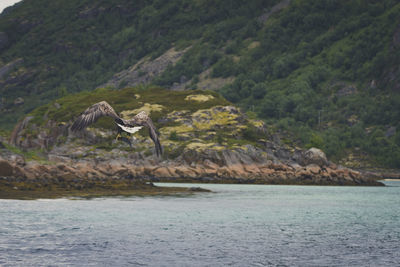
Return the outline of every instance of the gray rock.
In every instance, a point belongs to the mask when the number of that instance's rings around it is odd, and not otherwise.
[[[285,149],[281,148],[277,150],[274,154],[277,158],[283,159],[285,160],[289,159],[291,155],[289,151]]]
[[[20,105],[24,104],[24,99],[21,97],[17,97],[14,101],[14,105]]]
[[[301,154],[301,156],[298,161],[299,164],[303,166],[306,166],[311,164],[315,164],[319,166],[325,166],[329,165],[329,163],[325,154],[322,150],[315,148],[310,148],[310,149]]]

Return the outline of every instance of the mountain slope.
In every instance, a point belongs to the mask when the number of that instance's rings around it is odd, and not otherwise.
[[[262,118],[289,143],[306,147],[320,147],[333,159],[349,166],[367,167],[371,165],[400,168],[400,4],[395,0],[375,1],[347,1],[343,0],[315,1],[302,0],[264,1],[187,1],[183,0],[165,1],[131,1],[125,0],[109,1],[75,0],[69,1],[27,0],[0,17],[0,58],[1,128],[10,129],[16,121],[34,108],[61,96],[102,86],[122,88],[143,83],[151,83],[174,89],[216,89],[230,101]],[[175,51],[179,56],[170,60],[170,51]]]
[[[91,90],[104,83],[115,73],[132,65],[145,56],[156,57],[175,45],[185,47],[201,37],[210,28],[228,18],[240,18],[240,26],[247,23],[253,13],[260,13],[264,7],[270,6],[275,1],[256,1],[249,5],[238,0],[225,7],[224,1],[213,1],[211,5],[206,1],[137,1],[119,0],[115,1],[69,0],[55,1],[43,0],[25,1],[11,11],[0,17],[0,30],[7,38],[0,52],[1,61],[5,64],[19,58],[23,58],[23,65],[2,77],[1,94],[5,98],[4,109],[10,111],[2,115],[1,124],[14,120],[33,108],[63,95],[84,90]],[[23,106],[13,107],[13,100],[20,96],[26,100]],[[224,14],[218,13],[224,9]]]

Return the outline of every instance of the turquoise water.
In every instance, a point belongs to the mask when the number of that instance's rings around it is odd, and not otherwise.
[[[395,266],[400,264],[400,186],[400,182],[390,182],[391,187],[328,187],[306,186],[236,185],[197,185],[212,190],[216,193],[199,193],[192,196],[104,198],[88,200],[36,200],[32,201],[0,200],[0,266],[127,266],[266,266]]]

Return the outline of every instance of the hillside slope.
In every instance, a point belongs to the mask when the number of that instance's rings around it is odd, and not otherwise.
[[[119,0],[115,1],[103,0],[99,1],[87,0],[64,0],[55,2],[50,0],[23,1],[24,2],[0,17],[0,57],[3,65],[20,58],[23,63],[1,74],[1,94],[4,99],[3,112],[0,121],[2,125],[13,121],[18,117],[38,106],[63,95],[84,90],[91,90],[104,83],[116,73],[135,64],[143,57],[155,58],[175,45],[183,48],[194,43],[217,24],[237,17],[241,21],[235,28],[245,26],[254,14],[262,12],[263,8],[269,8],[275,1],[256,1],[249,5],[245,2],[237,1],[226,6],[224,1],[194,1],[139,1]],[[215,62],[213,48],[208,48],[209,55],[204,55],[204,60],[209,59],[211,64]],[[23,105],[14,105],[14,100],[21,96],[25,101]],[[224,9],[224,14],[219,13]]]
[[[24,2],[0,16],[0,124],[2,129],[11,129],[16,121],[35,108],[52,100],[75,92],[90,91],[103,86],[118,88],[150,83],[177,90],[192,89],[216,89],[229,100],[262,119],[294,146],[322,148],[330,158],[345,165],[359,167],[380,166],[400,169],[400,5],[396,0],[374,1],[347,1],[343,0],[315,1],[302,0],[264,1],[192,1],[181,0],[167,1],[137,1],[119,0],[115,1],[71,0],[65,1],[36,0]]]

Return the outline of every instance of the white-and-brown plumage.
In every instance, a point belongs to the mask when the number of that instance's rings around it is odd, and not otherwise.
[[[77,131],[82,130],[91,124],[97,121],[100,117],[107,116],[112,117],[119,128],[121,130],[129,133],[133,133],[139,130],[144,126],[149,128],[149,134],[154,143],[157,156],[160,156],[162,153],[162,148],[158,136],[157,131],[150,117],[143,111],[140,112],[131,119],[127,120],[121,118],[114,110],[106,101],[102,101],[95,104],[86,109],[74,122],[71,127],[71,131]]]

